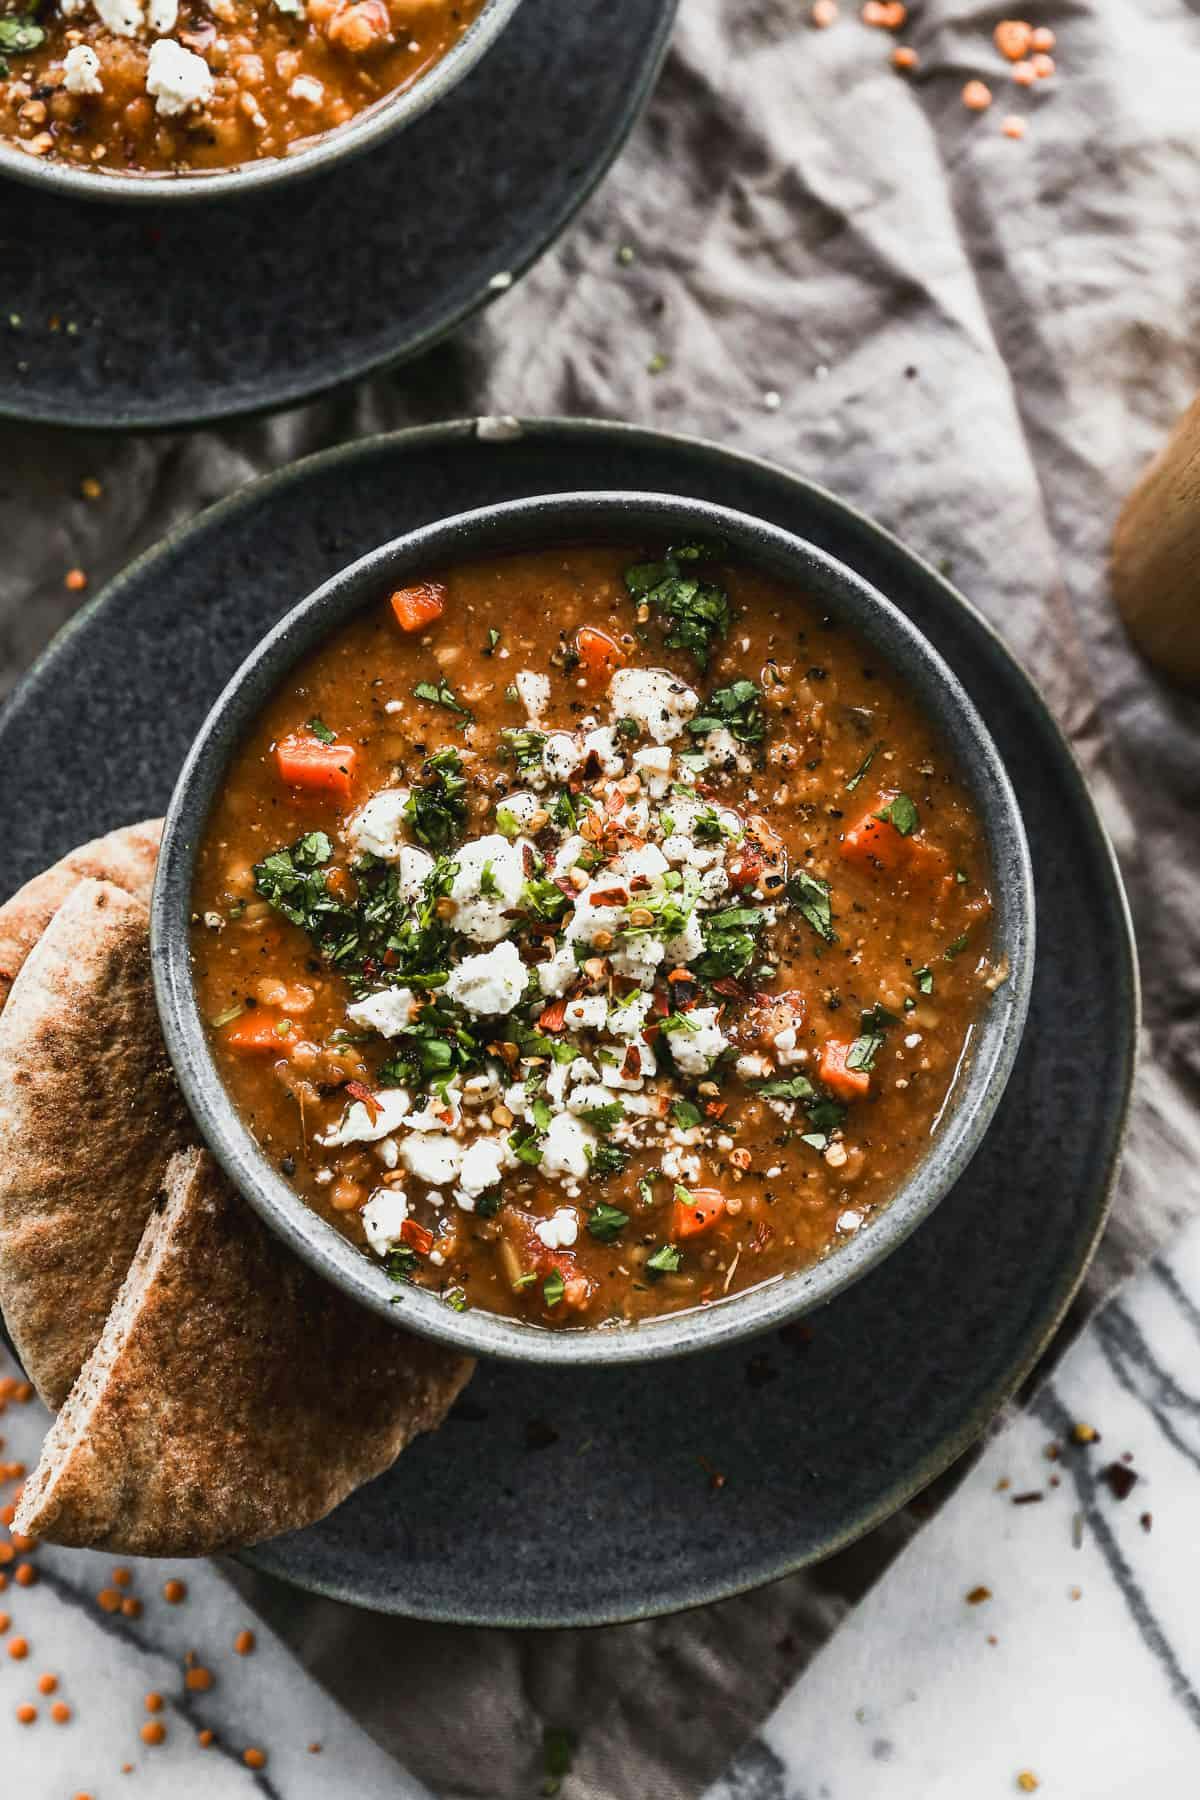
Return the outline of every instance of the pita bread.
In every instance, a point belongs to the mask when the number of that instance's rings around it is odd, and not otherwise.
[[[403,1333],[343,1296],[292,1255],[232,1190],[206,1152],[177,1155],[168,1168],[161,1210],[152,1216],[102,1336],[43,1447],[42,1459],[24,1489],[14,1529],[56,1543],[154,1556],[210,1554],[313,1523],[361,1484],[385,1470],[414,1435],[438,1425],[472,1371],[472,1363]]]
[[[147,906],[110,883],[81,879],[62,904],[24,964],[0,1020],[0,1306],[25,1369],[49,1406],[61,1405],[98,1337],[138,1245],[171,1156],[196,1136],[165,1055],[150,982]]]
[[[73,851],[50,868],[28,882],[0,907],[0,1010],[25,959],[68,894],[84,879],[110,882],[148,905],[154,875],[163,821],[158,819],[120,828]]]

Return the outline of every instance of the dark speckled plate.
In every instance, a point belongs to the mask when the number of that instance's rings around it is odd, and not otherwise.
[[[611,425],[541,422],[512,443],[482,443],[469,423],[409,432],[327,453],[243,490],[131,567],[59,637],[0,714],[0,816],[5,822],[3,893],[94,832],[164,807],[186,748],[215,694],[259,636],[301,596],[353,557],[412,526],[495,499],[580,488],[623,487],[697,495],[757,514],[812,540],[850,564],[909,612],[964,681],[1004,756],[1024,812],[1037,877],[1039,948],[1030,1020],[1017,1066],[984,1147],[937,1213],[885,1264],[798,1330],[680,1362],[585,1372],[495,1364],[482,1368],[449,1423],[316,1528],[259,1547],[252,1561],[305,1587],[375,1608],[452,1621],[565,1625],[622,1620],[718,1599],[827,1555],[884,1518],[963,1451],[1028,1371],[1063,1315],[1104,1221],[1122,1135],[1134,1055],[1138,983],[1125,903],[1110,851],[1072,759],[1036,692],[986,625],[948,585],[878,528],[805,480],[709,446]]]
[[[128,207],[61,199],[0,179],[0,416],[102,429],[189,425],[291,404],[426,348],[496,295],[488,284],[498,273],[521,274],[551,244],[615,157],[654,82],[669,36],[676,0],[525,0],[495,45],[454,91],[393,140],[327,175],[236,200]]]

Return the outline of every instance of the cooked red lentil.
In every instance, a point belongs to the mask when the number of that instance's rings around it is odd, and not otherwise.
[[[0,0],[0,134],[34,156],[122,172],[211,170],[282,155],[341,125],[392,93],[410,87],[447,53],[481,11],[486,0],[42,0]]]
[[[918,1160],[937,1121],[989,984],[989,874],[979,824],[954,765],[903,687],[855,639],[786,587],[698,547],[655,555],[644,548],[547,551],[457,568],[379,599],[300,665],[261,715],[232,764],[201,847],[195,892],[194,976],[218,1065],[250,1129],[308,1202],[403,1278],[465,1304],[552,1325],[597,1325],[693,1306],[811,1263],[865,1227]]]

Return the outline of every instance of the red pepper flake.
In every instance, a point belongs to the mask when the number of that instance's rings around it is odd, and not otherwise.
[[[603,890],[594,892],[590,897],[590,904],[597,906],[615,906],[624,907],[629,903],[629,892],[625,887],[618,885]]]
[[[1045,1496],[1041,1490],[1031,1490],[1012,1496],[1012,1505],[1023,1505],[1042,1502]]]
[[[362,1103],[367,1110],[370,1121],[373,1125],[381,1115],[382,1107],[368,1088],[359,1081],[348,1081],[345,1085],[348,1093],[355,1099]]]
[[[412,1219],[406,1219],[402,1222],[400,1235],[403,1242],[420,1255],[428,1255],[434,1244],[434,1236],[432,1232]]]
[[[538,1026],[541,1031],[547,1033],[556,1032],[564,1029],[567,999],[563,997],[550,1002],[542,1011],[538,1020]]]
[[[1113,1462],[1100,1472],[1102,1479],[1106,1481],[1116,1501],[1124,1501],[1131,1492],[1139,1479],[1138,1473],[1122,1462]]]

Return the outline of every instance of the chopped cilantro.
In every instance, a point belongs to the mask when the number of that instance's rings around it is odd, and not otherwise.
[[[647,1260],[645,1268],[654,1275],[677,1272],[681,1265],[681,1251],[676,1245],[668,1244],[659,1247]]]
[[[553,922],[559,919],[572,903],[551,879],[535,876],[524,883],[519,904],[522,910],[531,914],[539,920]]]
[[[760,744],[765,736],[766,722],[762,707],[762,691],[756,683],[741,677],[728,686],[713,692],[689,724],[688,730],[696,737],[707,736],[710,732],[724,728],[742,744]]]
[[[462,705],[442,675],[436,683],[424,680],[416,683],[412,689],[413,696],[428,703],[440,706],[457,714],[468,721],[474,717],[470,710]]]
[[[340,904],[328,891],[322,868],[332,857],[332,842],[325,832],[312,831],[299,838],[290,847],[270,853],[253,871],[256,891],[289,921],[311,932],[320,914],[341,911]]]
[[[801,870],[791,876],[786,886],[786,896],[817,935],[827,942],[836,941],[833,929],[830,895],[830,884]]]
[[[521,1126],[511,1133],[508,1140],[509,1147],[517,1158],[528,1165],[536,1167],[541,1161],[540,1137],[538,1132],[528,1126]]]
[[[613,1103],[584,1109],[579,1117],[606,1137],[624,1117],[624,1107],[618,1100]]]
[[[442,1297],[444,1303],[452,1310],[459,1313],[467,1311],[467,1297],[464,1289],[460,1286],[455,1286],[447,1290]]]
[[[495,898],[500,897],[502,891],[494,871],[493,861],[489,858],[484,863],[480,872],[479,883],[479,891],[481,896],[487,898]]]
[[[565,1291],[565,1280],[560,1270],[554,1268],[544,1279],[542,1286],[543,1297],[547,1307],[552,1308],[560,1303]]]
[[[632,740],[638,738],[641,734],[641,728],[635,719],[624,716],[616,720],[614,729],[619,736]]]
[[[38,48],[44,41],[45,33],[42,27],[30,19],[18,18],[0,18],[0,53],[22,54]],[[2,73],[8,73],[6,65]]]
[[[932,970],[926,966],[915,971],[914,979],[919,992],[925,995],[932,993],[934,985]]]
[[[662,561],[636,565],[625,570],[626,587],[633,599],[645,602],[660,618],[666,630],[666,646],[690,651],[701,670],[707,668],[715,639],[726,636],[731,622],[731,610],[727,592],[715,584],[702,581],[692,569],[721,554],[718,546],[691,545],[669,548]]]
[[[944,961],[951,961],[965,949],[967,945],[969,932],[964,931],[958,938],[948,945],[944,953]]]
[[[505,729],[501,734],[500,753],[511,759],[520,773],[527,774],[541,768],[543,749],[546,741],[544,734],[529,727]]]
[[[698,977],[706,982],[742,975],[751,965],[757,953],[756,933],[766,924],[761,909],[735,907],[707,915],[702,922],[705,950],[694,966]]]
[[[320,717],[315,716],[306,722],[306,729],[326,745],[336,742],[336,735],[324,722]]]
[[[461,832],[467,817],[466,795],[467,783],[457,751],[451,747],[436,752],[426,760],[423,769],[424,783],[412,790],[404,810],[407,819],[417,840],[428,848],[439,851],[446,851]]]
[[[675,1100],[670,1109],[670,1117],[673,1124],[681,1130],[688,1130],[702,1122],[702,1114],[700,1110],[692,1101],[685,1099]]]
[[[482,654],[486,657],[492,657],[501,640],[501,632],[495,628],[489,628],[487,644],[482,649]]]
[[[640,1178],[637,1183],[638,1194],[642,1205],[648,1207],[654,1204],[653,1189],[653,1177],[648,1175]]]
[[[629,1214],[615,1207],[600,1202],[588,1213],[587,1228],[590,1234],[601,1243],[613,1243],[629,1221]]]
[[[721,817],[713,807],[706,807],[696,814],[691,823],[691,836],[697,844],[709,844],[719,842],[727,836],[734,834],[722,824]]]
[[[627,1169],[630,1159],[630,1152],[617,1145],[608,1142],[598,1145],[591,1153],[589,1159],[589,1172],[593,1178],[603,1179],[611,1175],[623,1173]]]
[[[852,777],[844,785],[845,792],[851,792],[858,787],[868,772],[877,754],[882,747],[882,743],[876,743],[869,752]]]
[[[503,1190],[501,1185],[497,1184],[476,1197],[475,1204],[475,1212],[477,1217],[488,1219],[495,1217],[500,1210],[503,1203]]]
[[[384,1261],[385,1272],[390,1279],[397,1283],[410,1280],[415,1270],[417,1261],[416,1254],[411,1248],[402,1245],[389,1251]]]
[[[578,816],[569,790],[564,787],[557,795],[550,809],[552,823],[563,832],[574,833],[578,822]]]
[[[754,1091],[762,1097],[796,1101],[804,1101],[815,1097],[815,1090],[810,1080],[801,1074],[786,1078],[778,1078],[755,1084]]]
[[[917,829],[919,822],[919,814],[914,802],[905,794],[899,793],[880,811],[874,815],[879,820],[890,823],[902,837],[907,837]]]

